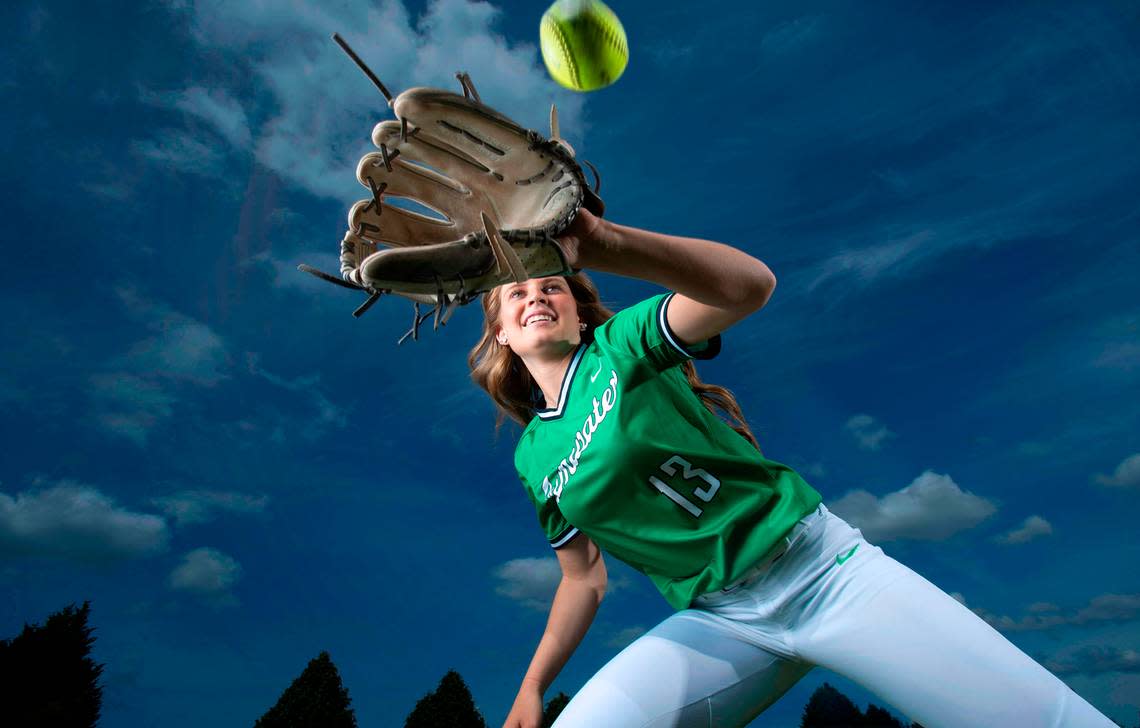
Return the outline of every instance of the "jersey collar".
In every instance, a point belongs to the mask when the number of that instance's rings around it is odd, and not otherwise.
[[[584,341],[578,347],[564,375],[559,392],[557,405],[553,408],[541,409],[536,410],[536,416],[545,421],[559,418],[563,414],[572,381],[586,348]]]

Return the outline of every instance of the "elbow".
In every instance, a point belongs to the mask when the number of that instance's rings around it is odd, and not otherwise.
[[[608,581],[608,575],[603,561],[600,558],[597,565],[594,569],[589,581],[594,592],[597,604],[601,603],[606,593]]]
[[[750,284],[747,289],[747,296],[741,303],[741,307],[747,313],[757,311],[765,306],[770,299],[776,286],[776,279],[772,271],[762,262],[757,261],[758,265],[756,270],[750,278]]]
[[[599,569],[600,574],[596,575],[593,581],[594,592],[595,592],[597,603],[600,604],[604,597],[607,589],[608,577],[604,566]]]
[[[758,295],[759,303],[758,308],[764,306],[771,297],[775,289],[777,281],[773,272],[766,266],[764,266],[764,272],[760,294]]]

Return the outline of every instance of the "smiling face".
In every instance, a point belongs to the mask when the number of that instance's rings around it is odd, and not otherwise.
[[[565,279],[561,277],[532,278],[522,283],[502,286],[498,292],[501,309],[496,337],[500,344],[508,345],[519,356],[546,350],[561,355],[581,342],[577,303]]]

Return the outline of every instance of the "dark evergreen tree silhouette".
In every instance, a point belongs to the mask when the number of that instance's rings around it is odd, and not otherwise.
[[[283,693],[275,705],[255,722],[255,728],[356,728],[357,724],[347,689],[343,685],[338,671],[327,652],[321,652],[319,656],[310,661],[304,670]]]
[[[551,728],[554,722],[569,702],[571,697],[560,691],[556,696],[546,703],[541,724],[542,728]]]
[[[406,719],[405,728],[486,728],[485,720],[476,707],[468,686],[456,671],[450,670],[441,680],[436,690],[421,698]]]
[[[862,724],[863,728],[907,728],[907,726],[893,716],[887,710],[870,703],[865,713],[864,720]]]
[[[800,728],[856,728],[863,725],[864,715],[852,701],[829,684],[825,683],[814,692],[806,705],[801,719]]]
[[[90,602],[77,609],[73,604],[49,616],[44,626],[24,624],[23,632],[11,640],[0,640],[0,726],[51,726],[55,728],[94,728],[100,717],[102,689],[98,682],[104,667],[89,656],[94,640],[89,626]]]

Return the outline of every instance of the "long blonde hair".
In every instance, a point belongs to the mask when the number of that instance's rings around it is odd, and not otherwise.
[[[534,380],[521,359],[506,345],[499,344],[494,334],[502,311],[498,287],[483,295],[482,302],[484,318],[481,338],[469,353],[468,363],[473,381],[491,396],[497,407],[496,432],[507,417],[524,426],[535,416]],[[691,388],[710,412],[721,417],[737,432],[759,450],[758,442],[750,429],[734,396],[728,389],[701,381],[691,360],[680,365]],[[576,301],[580,321],[586,325],[581,335],[583,344],[593,343],[595,329],[615,314],[601,302],[597,288],[583,272],[565,278]]]

